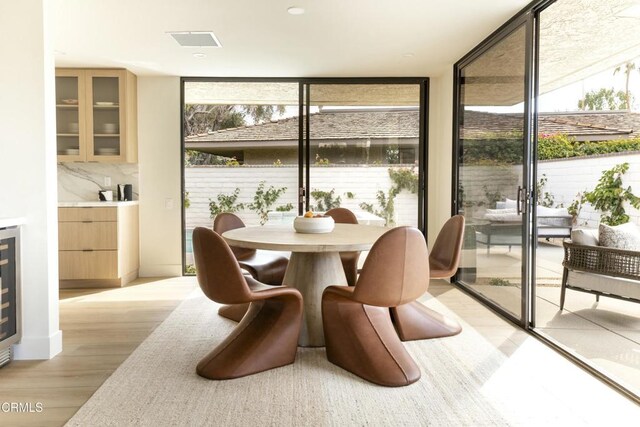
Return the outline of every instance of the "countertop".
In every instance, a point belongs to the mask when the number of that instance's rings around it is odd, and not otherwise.
[[[15,226],[24,225],[26,222],[26,218],[23,217],[5,218],[0,217],[0,228],[12,227]]]
[[[112,207],[125,206],[138,205],[139,201],[134,201],[83,201],[61,202],[58,203],[58,207]]]

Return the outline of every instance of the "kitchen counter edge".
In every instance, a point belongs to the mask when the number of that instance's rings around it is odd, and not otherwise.
[[[58,202],[58,207],[62,208],[75,207],[111,207],[126,206],[139,205],[139,201],[111,201],[109,202],[93,201]]]

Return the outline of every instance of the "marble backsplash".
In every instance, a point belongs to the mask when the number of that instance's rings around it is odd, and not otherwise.
[[[83,201],[94,201],[98,200],[98,191],[103,190],[113,190],[114,200],[117,196],[117,184],[133,184],[133,199],[138,201],[139,191],[138,164],[132,164],[86,163],[58,163],[58,201],[62,202]],[[105,186],[105,177],[111,177],[111,186]]]

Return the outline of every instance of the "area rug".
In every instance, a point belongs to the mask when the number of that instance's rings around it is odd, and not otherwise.
[[[201,378],[195,374],[196,363],[234,328],[235,323],[217,316],[218,305],[205,298],[198,290],[183,302],[136,350],[114,373],[69,422],[67,426],[335,426],[393,426],[416,425],[451,426],[539,425],[581,425],[602,421],[591,413],[567,404],[559,386],[564,378],[548,379],[544,361],[525,362],[534,366],[520,367],[463,322],[464,332],[456,337],[407,343],[408,349],[422,370],[422,379],[407,387],[389,388],[373,385],[329,363],[324,350],[299,348],[296,362],[292,365],[236,380],[212,381]],[[430,299],[426,305],[447,315],[456,316],[434,299]]]

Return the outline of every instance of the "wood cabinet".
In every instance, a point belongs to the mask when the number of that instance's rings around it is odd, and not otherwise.
[[[115,287],[124,285],[137,277],[139,266],[138,206],[134,204],[108,207],[67,207],[59,208],[59,271],[61,288],[84,287]]]
[[[123,69],[56,69],[57,146],[58,162],[94,162],[133,163],[137,162],[137,83],[135,74]]]

